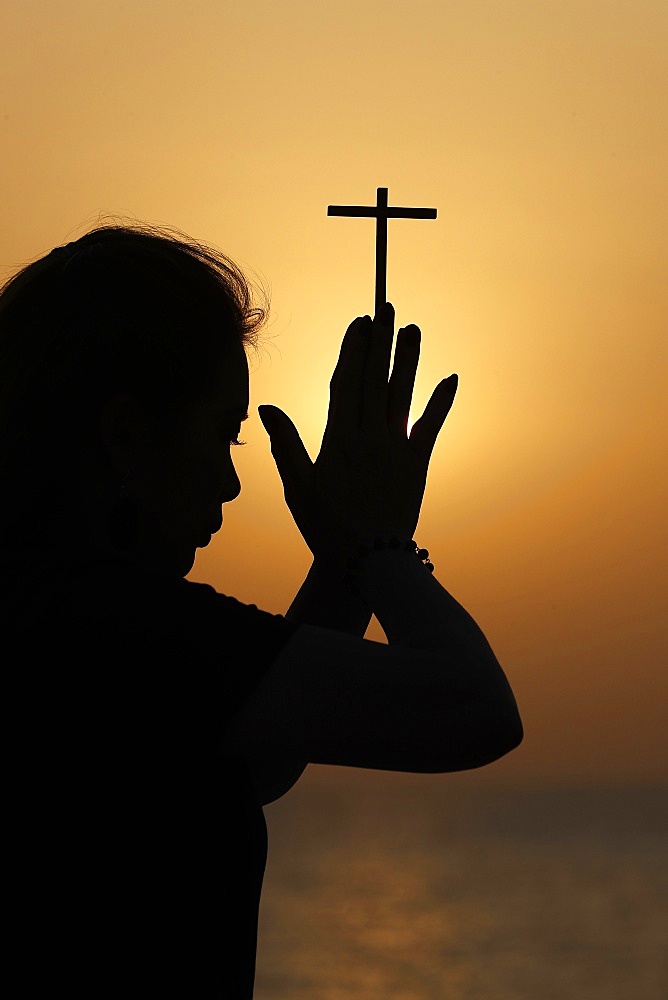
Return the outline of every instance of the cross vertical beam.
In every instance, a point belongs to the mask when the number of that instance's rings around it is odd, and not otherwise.
[[[377,315],[387,300],[386,295],[387,265],[387,245],[388,229],[387,224],[388,214],[388,188],[377,188],[376,218],[376,265],[375,288],[375,314]]]
[[[388,188],[377,188],[377,201],[375,206],[328,206],[328,216],[371,217],[376,218],[376,268],[375,291],[375,313],[377,314],[386,301],[387,257],[387,218],[412,218],[433,219],[437,217],[437,209],[418,208],[388,207]]]

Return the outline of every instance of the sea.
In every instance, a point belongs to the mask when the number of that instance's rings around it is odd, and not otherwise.
[[[260,916],[255,1000],[668,1000],[668,786],[482,786],[465,775],[390,775],[385,772],[351,772],[350,780],[340,776],[345,769],[317,769],[336,773],[303,779],[285,797],[265,807],[269,836],[269,852]]]

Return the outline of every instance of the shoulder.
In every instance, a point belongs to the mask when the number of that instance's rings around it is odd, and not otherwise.
[[[176,692],[181,685],[184,697],[209,693],[209,701],[217,701],[222,721],[248,696],[254,685],[298,628],[295,623],[243,603],[207,585],[149,572],[119,559],[96,553],[75,558],[41,553],[2,567],[2,625],[6,639],[14,638],[16,647],[53,658],[62,655],[75,671],[100,676],[112,669],[115,683],[136,685],[156,681]]]
[[[150,571],[125,560],[104,554],[94,553],[74,558],[63,558],[48,554],[14,565],[12,574],[6,574],[5,579],[10,580],[15,613],[40,618],[52,617],[85,630],[87,624],[99,629],[106,621],[116,629],[130,628],[143,634],[146,642],[155,634],[175,633],[180,629],[193,627],[218,629],[225,625],[248,631],[246,638],[249,643],[266,638],[286,641],[299,627],[282,616],[269,613],[215,590],[212,586]]]

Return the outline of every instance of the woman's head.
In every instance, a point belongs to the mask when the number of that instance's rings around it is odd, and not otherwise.
[[[266,312],[253,304],[249,285],[238,267],[221,253],[172,231],[136,225],[104,226],[28,265],[5,284],[0,295],[0,470],[3,535],[25,544],[25,531],[34,536],[52,498],[68,494],[85,458],[107,463],[117,486],[132,493],[131,469],[123,469],[122,428],[139,419],[161,447],[181,433],[190,414],[217,399],[225,391],[238,411],[248,393],[244,348],[254,344]]]

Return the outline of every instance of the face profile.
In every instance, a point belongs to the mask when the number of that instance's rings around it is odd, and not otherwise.
[[[188,407],[175,425],[164,428],[135,414],[132,428],[127,427],[131,418],[118,416],[113,430],[114,440],[109,446],[118,470],[126,469],[124,486],[136,509],[134,530],[129,549],[149,565],[171,566],[178,575],[185,576],[193,566],[196,549],[206,547],[223,522],[222,506],[239,497],[241,486],[233,463],[233,449],[238,443],[242,422],[247,418],[249,402],[249,381],[246,355],[240,344],[225,351],[217,376],[202,397]]]

